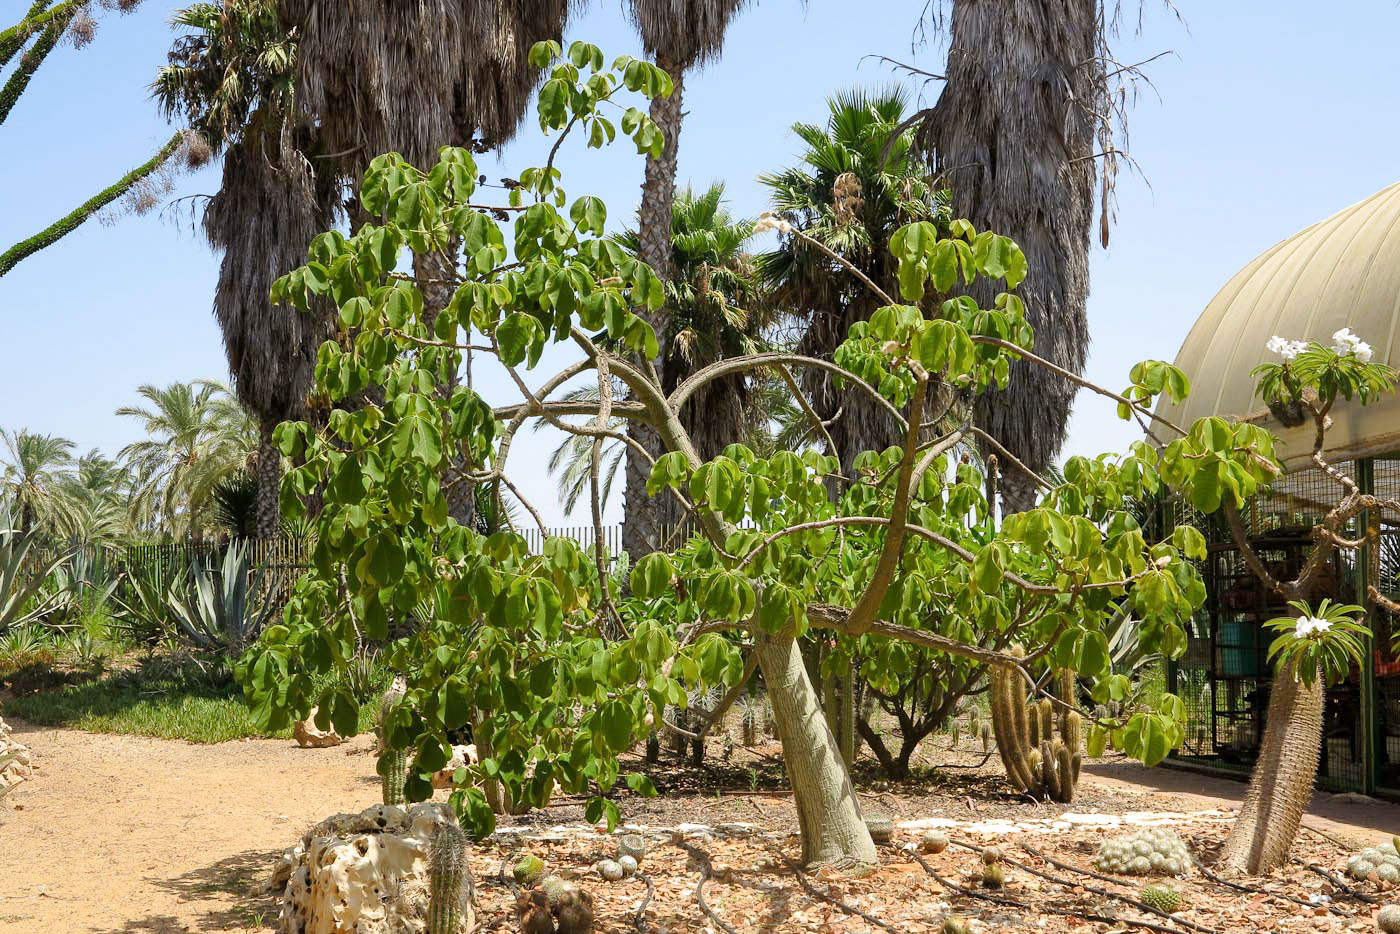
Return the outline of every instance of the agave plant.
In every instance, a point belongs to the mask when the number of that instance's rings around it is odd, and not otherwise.
[[[167,601],[177,632],[181,639],[197,649],[235,656],[253,642],[277,612],[276,604],[263,598],[263,572],[249,573],[249,555],[246,543],[239,542],[228,546],[217,574],[197,561],[192,563],[188,577],[169,588]]]
[[[187,589],[190,568],[167,561],[137,564],[128,568],[123,595],[114,599],[120,609],[113,619],[113,624],[128,640],[141,645],[154,646],[171,635],[173,615],[169,603],[169,594]]]
[[[54,594],[45,594],[43,590],[45,580],[70,559],[66,551],[50,558],[30,557],[36,538],[34,532],[20,532],[13,525],[8,504],[0,504],[0,635],[13,628],[37,620],[53,609],[61,597]]]

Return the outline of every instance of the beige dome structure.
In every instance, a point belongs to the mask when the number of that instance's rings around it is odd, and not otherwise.
[[[1279,456],[1290,469],[1300,468],[1311,453],[1314,432],[1310,422],[1296,429],[1284,429],[1255,395],[1250,372],[1257,364],[1279,360],[1264,345],[1274,335],[1329,344],[1332,333],[1347,326],[1373,346],[1378,362],[1400,363],[1400,186],[1399,182],[1271,247],[1236,274],[1208,305],[1184,341],[1175,362],[1190,378],[1193,393],[1181,406],[1162,402],[1157,412],[1185,428],[1201,416],[1216,415],[1260,421],[1283,441]],[[1365,405],[1341,403],[1335,408],[1326,446],[1333,461],[1351,460],[1400,449],[1400,394],[1391,394]]]

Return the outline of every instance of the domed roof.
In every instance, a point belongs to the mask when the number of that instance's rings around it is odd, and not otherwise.
[[[1273,335],[1330,344],[1331,334],[1347,326],[1373,346],[1378,361],[1395,365],[1400,359],[1400,186],[1399,182],[1270,248],[1237,273],[1209,304],[1184,341],[1174,363],[1191,379],[1192,393],[1181,406],[1162,401],[1157,412],[1185,428],[1200,417],[1214,414],[1260,422],[1283,441],[1278,455],[1292,468],[1311,455],[1313,427],[1284,428],[1255,396],[1250,371],[1260,363],[1279,359],[1264,346]],[[1334,461],[1400,449],[1400,394],[1390,394],[1367,405],[1338,403],[1326,445]]]

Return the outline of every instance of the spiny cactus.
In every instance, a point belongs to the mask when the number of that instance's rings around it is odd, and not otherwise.
[[[449,823],[436,833],[430,845],[430,901],[427,934],[459,934],[462,917],[462,906],[470,891],[469,872],[466,854],[467,839],[465,833],[455,824]]]
[[[1142,889],[1141,896],[1141,901],[1159,911],[1170,914],[1179,910],[1182,903],[1182,896],[1176,888],[1163,884],[1149,884]]]
[[[758,745],[762,736],[764,719],[764,709],[761,701],[755,694],[745,695],[742,711],[742,744],[746,747],[753,747]]]
[[[892,840],[894,831],[894,823],[890,818],[883,816],[869,816],[865,818],[865,823],[873,842],[879,845],[887,844]]]
[[[1400,934],[1400,905],[1388,905],[1381,908],[1376,919],[1378,930],[1385,934]]]
[[[924,853],[933,854],[941,853],[948,848],[950,841],[945,833],[935,830],[931,830],[924,833],[920,839],[920,848]]]
[[[991,712],[998,748],[1009,779],[1019,790],[1037,797],[1048,797],[1063,804],[1072,801],[1082,762],[1082,719],[1077,712],[1062,709],[1057,718],[1055,706],[1048,698],[1035,702],[1026,697],[1019,670],[1010,665],[993,665],[991,676]],[[1074,703],[1074,672],[1064,668],[1057,679],[1057,695],[1064,704]],[[1009,650],[1012,655],[1024,658],[1024,649],[1016,645]],[[1058,724],[1059,736],[1054,735]]]
[[[941,930],[941,934],[970,934],[970,928],[967,921],[960,916],[954,915],[949,915],[944,921]]]
[[[1004,886],[1005,882],[1005,872],[1003,864],[999,862],[994,862],[983,866],[982,875],[982,883],[985,888],[1000,888]]]
[[[402,806],[406,804],[405,787],[408,765],[407,751],[402,749],[392,749],[385,752],[379,760],[378,768],[382,781],[382,800],[384,804]]]
[[[1159,828],[1150,828],[1104,842],[1095,858],[1095,866],[1102,871],[1134,875],[1157,873],[1180,875],[1190,867],[1192,860],[1186,845],[1174,831]]]
[[[1346,870],[1348,875],[1359,881],[1369,881],[1373,877],[1377,881],[1393,884],[1400,883],[1400,855],[1392,845],[1366,848],[1354,855],[1348,860]]]
[[[545,867],[543,860],[537,856],[527,854],[515,863],[513,870],[513,876],[516,882],[525,887],[533,886],[543,875]]]

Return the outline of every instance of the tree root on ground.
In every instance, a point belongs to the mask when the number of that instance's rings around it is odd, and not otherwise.
[[[879,918],[827,892],[823,892],[814,885],[800,866],[791,860],[787,860],[787,865],[795,874],[801,887],[812,897],[838,908],[847,913],[861,918],[867,922],[893,934],[901,934],[900,930]]]
[[[1306,862],[1294,856],[1292,861],[1325,879],[1349,897],[1367,904],[1382,904],[1384,900],[1367,894],[1356,889],[1326,868],[1316,864]]]
[[[1323,906],[1317,905],[1304,899],[1223,878],[1197,861],[1196,867],[1203,877],[1215,884],[1237,891],[1253,894],[1258,894],[1288,902],[1312,909],[1319,907],[1325,907],[1332,913],[1344,916],[1351,916],[1332,905]]]
[[[940,876],[916,850],[907,850],[908,855],[918,862],[929,876],[950,892],[967,897],[1018,910],[1023,913],[1045,913],[1120,926],[1128,925],[1163,934],[1181,934],[1183,928],[1166,926],[1146,921],[1103,915],[1045,904],[1031,904],[1007,897],[995,895],[959,885]]]
[[[646,892],[633,917],[633,926],[640,932],[647,934],[651,929],[645,918],[645,911],[655,895],[655,885],[649,874],[637,872],[636,877],[645,883],[647,887]]]
[[[703,913],[727,934],[738,934],[738,932],[710,907],[703,897],[704,884],[714,875],[713,863],[709,854],[684,840],[680,835],[673,835],[671,842],[683,850],[700,865],[700,876],[695,889],[696,900]]]

